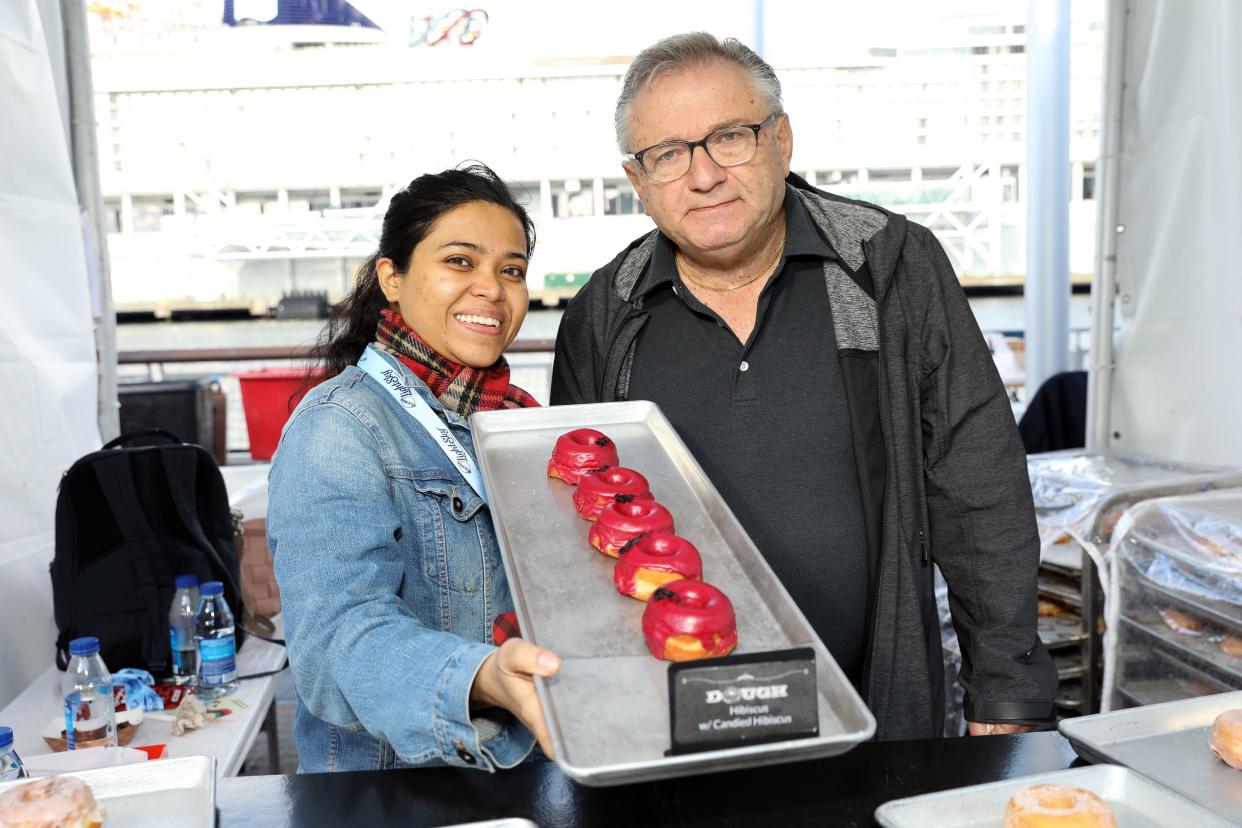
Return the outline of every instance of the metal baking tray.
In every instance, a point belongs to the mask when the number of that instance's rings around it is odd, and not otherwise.
[[[1215,717],[1226,710],[1242,707],[1242,691],[1231,692],[1063,720],[1057,727],[1083,758],[1093,762],[1112,762],[1129,767],[1236,823],[1242,822],[1242,771],[1231,768],[1216,757],[1209,748],[1210,729]]]
[[[555,677],[535,681],[560,768],[570,777],[588,785],[610,785],[835,755],[873,736],[876,721],[663,414],[652,402],[627,402],[507,410],[474,414],[470,424],[522,636],[561,655],[563,667]],[[615,440],[621,464],[638,470],[648,479],[655,498],[673,513],[678,533],[693,542],[703,555],[704,578],[728,594],[736,610],[739,639],[737,655],[808,646],[816,651],[819,735],[815,737],[669,757],[670,731],[666,662],[653,658],[647,649],[640,625],[645,604],[617,594],[612,579],[613,562],[587,543],[589,523],[578,516],[571,501],[572,487],[546,476],[547,463],[559,435],[582,426],[596,428]]]
[[[126,765],[59,774],[79,778],[89,786],[98,803],[107,810],[104,826],[123,826],[127,828],[213,828],[215,824],[215,758],[208,756],[189,756],[184,758],[153,760]],[[0,785],[1,792],[33,780],[21,780]]]
[[[1087,789],[1099,796],[1112,808],[1120,828],[1163,828],[1187,826],[1198,828],[1224,828],[1232,824],[1177,793],[1127,768],[1114,765],[1097,765],[1023,777],[890,801],[880,806],[875,813],[876,821],[886,828],[924,828],[935,825],[939,828],[994,828],[1001,825],[1010,798],[1021,789],[1033,784],[1062,784]]]

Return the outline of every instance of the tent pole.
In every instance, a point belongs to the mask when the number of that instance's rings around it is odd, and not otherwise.
[[[1028,0],[1027,47],[1028,80],[1027,270],[1024,286],[1025,325],[1025,372],[1026,400],[1030,400],[1047,379],[1068,369],[1068,313],[1071,290],[1068,253],[1069,209],[1069,106],[1070,0]]]
[[[1093,311],[1086,425],[1086,450],[1099,452],[1107,451],[1110,445],[1110,421],[1113,366],[1114,307],[1116,292],[1117,255],[1121,230],[1118,223],[1118,204],[1120,185],[1120,162],[1123,122],[1124,63],[1128,20],[1128,0],[1110,0],[1106,15],[1106,45],[1099,156],[1096,171],[1097,218],[1096,237],[1096,257],[1091,292]]]
[[[98,426],[102,440],[106,442],[119,434],[119,406],[117,388],[116,318],[112,294],[106,228],[103,224],[103,212],[98,163],[98,154],[86,6],[84,0],[60,0],[69,92],[70,144],[76,187],[83,218],[83,237],[88,270],[95,274],[94,287],[97,292],[95,331],[98,368]]]

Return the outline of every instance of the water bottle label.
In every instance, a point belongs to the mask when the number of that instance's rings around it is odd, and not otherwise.
[[[232,681],[235,677],[235,644],[233,634],[211,639],[204,638],[198,640],[200,660],[199,675],[201,684],[207,686],[219,685]]]
[[[80,718],[79,714],[81,705],[78,692],[74,692],[66,696],[64,705],[65,723],[65,731],[68,750],[75,750],[76,746],[75,731],[75,722]]]

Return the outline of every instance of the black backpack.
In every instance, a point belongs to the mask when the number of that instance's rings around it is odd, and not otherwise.
[[[82,635],[99,637],[103,661],[112,670],[128,667],[144,668],[158,678],[169,674],[171,666],[168,616],[177,575],[193,573],[202,581],[222,580],[226,599],[236,618],[236,644],[241,647],[243,610],[239,585],[239,563],[234,541],[237,527],[220,470],[211,454],[199,445],[183,443],[176,435],[160,429],[125,434],[75,462],[61,479],[55,517],[55,552],[51,567],[55,619],[59,633],[56,644],[58,668],[67,668],[69,641]],[[165,444],[125,447],[130,443],[156,438]]]

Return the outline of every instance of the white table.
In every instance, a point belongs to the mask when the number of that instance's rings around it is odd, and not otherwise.
[[[127,746],[132,747],[160,744],[167,744],[166,758],[205,754],[216,757],[217,777],[236,775],[254,742],[272,704],[276,675],[242,681],[234,696],[246,705],[245,709],[211,721],[205,728],[176,736],[171,735],[171,721],[145,717]],[[14,748],[22,758],[52,753],[41,734],[49,723],[63,715],[61,688],[62,672],[52,665],[0,712],[0,724],[14,728]],[[286,661],[285,647],[248,636],[237,657],[238,676],[243,676],[281,669]],[[274,716],[269,725],[269,738],[275,743]]]

